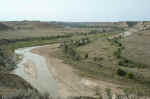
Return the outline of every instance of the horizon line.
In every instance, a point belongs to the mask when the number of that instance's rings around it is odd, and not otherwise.
[[[94,22],[96,23],[105,22],[109,22],[107,23],[112,22],[150,22],[150,18],[149,20],[123,20],[109,21],[68,21],[54,20],[49,21],[51,20],[41,20],[27,19],[28,20],[24,19],[22,20],[0,20],[0,22],[20,22],[24,21],[31,22],[56,22],[69,23],[78,23],[79,22],[83,23],[90,22],[88,23],[92,22],[90,23]]]

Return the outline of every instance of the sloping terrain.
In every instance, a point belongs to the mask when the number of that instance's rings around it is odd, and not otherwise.
[[[104,80],[109,82],[118,83],[122,85],[126,85],[131,88],[127,89],[128,91],[137,92],[141,95],[144,95],[149,93],[149,84],[148,86],[150,74],[149,73],[149,57],[149,51],[150,49],[148,45],[149,45],[149,33],[148,26],[143,26],[143,23],[134,23],[129,29],[129,30],[124,32],[122,37],[122,33],[109,33],[105,32],[96,34],[80,36],[74,37],[70,39],[70,41],[63,42],[61,49],[57,50],[56,54],[56,58],[57,57],[63,60],[64,60],[65,63],[69,64],[74,68],[79,70],[80,72],[79,74],[84,77],[88,77],[96,79]],[[85,38],[89,38],[89,43],[85,43]],[[135,86],[139,89],[134,90],[133,90]],[[126,33],[130,33],[129,34],[125,36]],[[146,24],[148,24],[147,21]]]
[[[93,87],[97,87],[97,85],[104,90],[109,87],[112,91],[117,92],[121,89],[122,91],[126,90],[129,94],[149,95],[150,91],[149,80],[150,76],[149,74],[150,70],[149,66],[150,64],[149,60],[150,56],[149,50],[150,50],[149,44],[150,34],[150,22],[120,22],[116,23],[111,22],[97,23],[96,22],[90,23],[89,22],[77,23],[52,22],[28,21],[17,22],[3,22],[2,27],[10,27],[14,29],[5,29],[0,31],[0,44],[3,44],[11,50],[16,48],[54,43],[58,43],[61,45],[58,47],[46,47],[42,49],[39,49],[37,53],[46,57],[49,64],[49,70],[53,69],[51,65],[54,65],[56,70],[57,74],[58,80],[59,80],[65,84],[60,86],[68,88],[61,89],[62,93],[68,95],[78,95],[76,94],[84,95],[86,94],[87,96],[96,93],[91,92],[92,88],[88,88],[90,84],[95,85],[95,81],[97,84]],[[6,78],[2,76],[3,80],[0,81],[1,87],[3,91],[9,92],[9,88],[12,91],[11,85],[19,85],[14,88],[22,87],[21,84],[24,85],[16,77],[5,74],[0,75],[6,75]],[[14,58],[12,54],[5,52],[5,58],[2,52],[1,54],[0,61],[1,72],[10,72],[14,69],[12,59]],[[70,33],[72,35],[66,38],[56,35],[66,35]],[[8,39],[23,39],[10,43]],[[14,81],[8,83],[8,88],[6,88],[8,80],[6,79]],[[66,82],[63,80],[68,80],[71,79],[73,80]],[[0,45],[1,49],[5,47]],[[66,90],[69,92],[71,93],[67,93]],[[5,44],[2,43],[5,42]]]
[[[67,22],[69,23],[61,22],[49,22],[31,21],[21,21],[19,22],[15,21],[11,21],[9,22],[2,22],[7,26],[12,28],[15,30],[4,31],[0,31],[0,39],[15,39],[37,37],[43,37],[61,35],[71,33],[75,33],[73,34],[80,33],[96,33],[105,31],[108,32],[122,31],[125,26],[126,28],[126,25],[120,25],[123,23],[86,23],[82,22],[77,23],[73,23]]]
[[[0,23],[0,31],[5,30],[7,30],[12,29],[10,27],[2,23]]]
[[[13,97],[20,96],[20,97],[24,94],[26,93],[26,95],[30,95],[28,94],[27,94],[30,89],[30,92],[35,91],[33,92],[37,93],[37,90],[33,89],[34,88],[23,79],[18,76],[12,74],[4,73],[0,73],[0,79],[1,77],[0,84],[0,97],[2,96],[6,98],[7,99],[9,99],[6,97],[11,97],[11,98]],[[31,93],[30,94],[31,96]]]
[[[59,44],[51,44],[53,45],[49,45],[43,46],[35,49],[34,48],[32,52],[40,55],[46,57],[48,66],[49,72],[51,72],[53,77],[57,80],[59,87],[59,92],[62,97],[66,97],[73,96],[75,97],[80,96],[91,96],[91,97],[95,96],[96,92],[95,88],[100,88],[102,93],[103,95],[104,93],[106,88],[110,88],[112,89],[112,93],[121,94],[122,92],[120,88],[121,86],[119,85],[104,81],[100,80],[93,79],[89,77],[83,77],[77,74],[79,73],[78,69],[73,68],[69,65],[64,63],[63,60],[61,60],[55,57],[57,55],[55,54],[59,49]]]
[[[149,62],[150,56],[150,45],[149,47],[150,43],[150,30],[145,30],[147,31],[142,31],[135,33],[127,38],[124,39],[125,51],[124,49],[123,55],[128,58],[137,62],[140,63],[147,65],[150,65],[150,60]]]

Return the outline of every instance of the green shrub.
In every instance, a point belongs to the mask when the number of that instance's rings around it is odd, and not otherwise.
[[[121,48],[118,48],[117,51],[114,52],[114,54],[117,58],[121,58]]]
[[[14,55],[12,51],[11,51],[7,48],[2,48],[4,49],[0,48],[0,72],[3,71],[10,71],[16,68],[16,63],[13,57],[14,57]]]
[[[123,46],[120,40],[120,38],[115,38],[111,40],[113,42],[111,43],[120,47],[122,47]]]
[[[93,60],[96,61],[98,60],[97,57],[94,57]]]
[[[128,21],[127,23],[129,27],[132,27],[136,25],[138,23],[134,21]]]
[[[123,66],[133,68],[137,67],[138,68],[144,68],[148,67],[148,66],[144,64],[140,64],[131,60],[124,58],[126,57],[121,57],[120,61],[118,63],[119,66]]]
[[[129,60],[122,57],[118,64],[118,65],[122,66],[131,67],[136,67],[136,64],[133,62]]]
[[[79,61],[80,59],[80,55],[76,53],[74,57],[72,57],[75,61]]]
[[[112,99],[112,93],[110,88],[106,88],[105,91],[108,97],[108,99]]]
[[[63,48],[64,53],[65,53],[74,60],[79,61],[80,60],[80,56],[77,52],[74,47],[70,45],[64,44],[62,48]]]
[[[104,58],[102,57],[100,57],[99,60],[100,61],[104,60]]]
[[[126,76],[127,72],[120,68],[117,70],[117,74],[120,76]]]
[[[121,59],[118,63],[119,66],[128,66],[128,61],[122,60]]]
[[[96,86],[95,89],[95,94],[96,96],[100,96],[100,88]]]
[[[132,72],[128,72],[127,77],[130,79],[134,79],[134,74]]]
[[[101,61],[105,59],[102,57],[94,57],[93,59],[96,63],[96,61]]]
[[[88,53],[86,53],[84,57],[86,60],[89,56]]]

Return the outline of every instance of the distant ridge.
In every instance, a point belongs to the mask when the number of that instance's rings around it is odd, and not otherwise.
[[[5,30],[12,29],[12,28],[2,23],[0,23],[0,30]]]

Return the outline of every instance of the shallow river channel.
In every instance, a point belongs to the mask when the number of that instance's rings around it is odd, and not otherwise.
[[[48,93],[53,96],[53,95],[56,96],[58,95],[58,86],[57,82],[52,76],[48,69],[47,64],[45,57],[41,56],[37,54],[35,54],[31,52],[32,50],[41,47],[39,46],[37,47],[35,47],[23,48],[15,50],[15,53],[20,55],[24,57],[22,59],[18,64],[18,68],[15,70],[14,71],[15,74],[21,77],[31,84],[34,88],[36,88],[39,92],[44,93]]]

